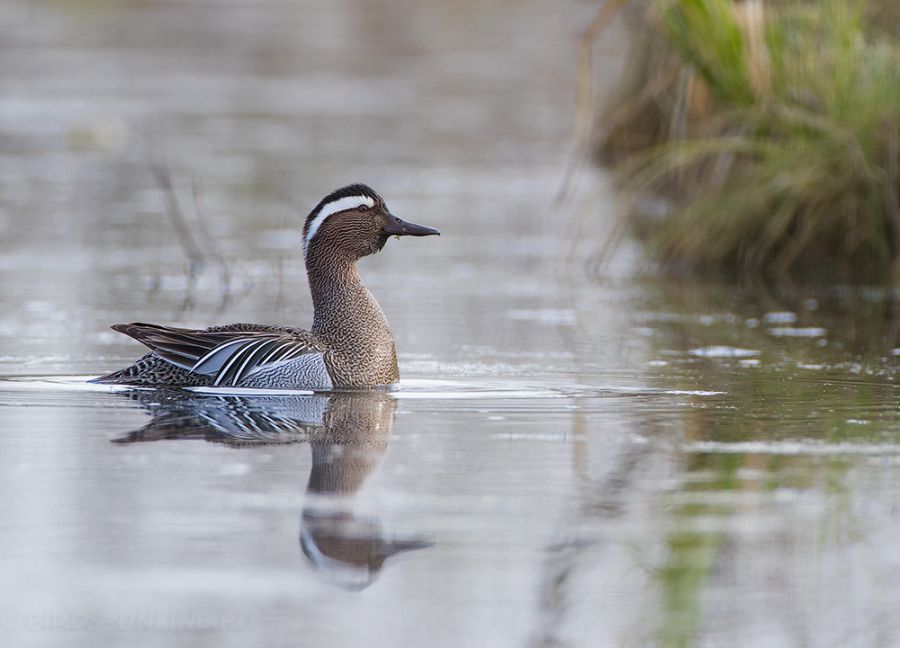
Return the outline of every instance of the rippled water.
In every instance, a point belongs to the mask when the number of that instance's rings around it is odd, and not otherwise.
[[[900,644],[900,520],[900,340],[897,295],[882,291],[835,287],[771,294],[643,278],[635,250],[627,246],[600,270],[586,257],[617,204],[604,175],[587,169],[567,202],[554,202],[570,151],[576,37],[596,8],[584,3],[500,2],[139,2],[8,0],[0,10],[0,477],[3,488],[0,528],[0,622],[5,646],[247,646],[886,646]],[[305,325],[312,317],[298,247],[302,216],[325,192],[351,180],[371,183],[399,215],[442,229],[441,238],[393,241],[361,270],[393,324],[404,379],[395,391],[333,395],[220,393],[112,389],[83,382],[134,359],[139,345],[107,329],[113,322],[139,320],[187,326],[250,320]],[[166,168],[198,253],[191,265],[154,172]],[[599,88],[617,69],[624,36],[615,28],[598,47]]]

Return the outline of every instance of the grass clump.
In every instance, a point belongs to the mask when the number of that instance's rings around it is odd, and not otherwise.
[[[889,0],[882,5],[844,0],[764,3],[760,0],[654,0],[646,20],[641,54],[625,74],[622,92],[604,118],[603,151],[618,163],[626,186],[634,191],[636,214],[647,196],[666,197],[665,216],[636,218],[639,228],[668,267],[773,279],[809,277],[900,283],[900,48],[897,37],[900,21]]]

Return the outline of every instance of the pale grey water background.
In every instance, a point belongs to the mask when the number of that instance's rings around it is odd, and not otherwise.
[[[900,435],[897,298],[881,291],[832,288],[786,295],[748,295],[722,287],[632,278],[642,265],[629,246],[598,274],[584,271],[592,228],[578,234],[583,204],[597,221],[611,218],[617,200],[602,172],[586,170],[566,206],[553,203],[570,149],[577,35],[595,10],[590,2],[483,2],[149,2],[6,0],[0,8],[0,372],[0,630],[8,646],[890,646],[900,644]],[[298,248],[301,219],[325,192],[351,180],[371,183],[399,215],[442,229],[441,238],[393,241],[362,270],[395,328],[404,383],[388,405],[316,399],[228,401],[283,424],[325,417],[311,436],[284,434],[281,445],[230,445],[218,437],[112,444],[161,414],[194,424],[194,408],[220,418],[233,407],[208,398],[137,401],[124,395],[80,389],[70,376],[97,375],[135,358],[140,347],[106,328],[113,322],[139,320],[198,326],[235,320],[308,324],[311,314]],[[389,560],[367,580],[333,564],[316,570],[300,548],[311,505],[355,512],[348,535],[423,544]],[[197,183],[207,230],[233,274],[228,299],[214,258],[190,287],[184,257],[150,168],[169,167],[184,210],[194,227],[192,184]],[[624,35],[615,31],[599,45],[600,81],[617,70]],[[312,464],[316,485],[348,492],[339,499],[306,493]]]

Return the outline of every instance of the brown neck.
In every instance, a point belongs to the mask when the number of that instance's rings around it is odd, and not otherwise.
[[[330,370],[337,386],[367,386],[392,383],[399,379],[393,338],[386,317],[374,297],[364,285],[357,271],[356,258],[331,248],[320,249],[313,244],[308,251],[306,267],[314,308],[313,333],[332,350]]]
[[[348,256],[317,254],[317,250],[311,249],[306,261],[307,274],[314,307],[313,332],[319,335],[327,335],[345,326],[355,318],[351,309],[353,304],[364,298],[367,291],[358,273],[355,260]]]

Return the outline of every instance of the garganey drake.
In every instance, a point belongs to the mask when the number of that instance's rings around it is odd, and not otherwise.
[[[314,318],[311,331],[282,326],[239,323],[196,330],[141,323],[118,324],[111,327],[145,344],[151,351],[126,368],[98,378],[92,382],[157,387],[220,386],[274,389],[361,389],[393,384],[400,379],[393,337],[383,311],[358,274],[356,261],[381,250],[390,236],[423,236],[440,234],[437,229],[407,222],[391,214],[381,197],[365,184],[352,184],[327,195],[307,216],[303,230],[304,257],[314,308]]]

